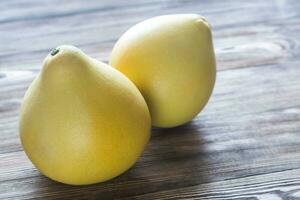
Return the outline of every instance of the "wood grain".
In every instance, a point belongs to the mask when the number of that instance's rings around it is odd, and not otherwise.
[[[192,199],[291,200],[300,199],[300,53],[300,2],[296,0],[261,1],[257,0],[251,1],[232,0],[228,1],[167,0],[119,1],[115,0],[69,1],[55,0],[51,1],[11,0],[0,2],[0,164],[0,199],[32,199],[36,198],[49,199]],[[171,129],[153,129],[151,141],[143,155],[135,166],[123,175],[105,183],[79,187],[64,185],[50,180],[39,173],[32,165],[22,150],[18,136],[18,113],[23,96],[30,83],[38,73],[43,59],[53,47],[62,44],[71,44],[79,47],[89,54],[104,61],[108,60],[110,50],[117,39],[129,27],[140,21],[153,16],[172,13],[191,13],[203,14],[212,24],[218,68],[217,81],[213,96],[204,111],[191,122],[183,126]]]

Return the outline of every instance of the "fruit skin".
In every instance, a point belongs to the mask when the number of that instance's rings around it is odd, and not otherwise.
[[[184,124],[192,119],[203,109],[211,94],[214,86],[216,74],[215,58],[210,27],[207,21],[201,16],[194,14],[180,14],[176,15],[168,15],[155,17],[142,22],[129,29],[116,43],[111,54],[110,61],[110,65],[116,68],[133,81],[142,93],[148,105],[151,115],[153,125],[157,127],[173,127]]]
[[[130,80],[113,68],[101,62],[89,57],[77,48],[70,46],[60,46],[58,52],[53,51],[53,55],[49,54],[44,61],[42,72],[38,76],[31,85],[25,95],[20,114],[20,136],[22,144],[27,155],[36,167],[45,175],[52,179],[66,184],[79,185],[92,184],[108,180],[119,175],[131,167],[142,153],[149,139],[151,123],[150,116],[146,103],[138,90]]]

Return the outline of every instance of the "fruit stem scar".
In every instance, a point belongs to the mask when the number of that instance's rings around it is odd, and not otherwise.
[[[53,49],[52,49],[50,53],[53,57],[55,55],[59,52],[59,48],[55,48]]]

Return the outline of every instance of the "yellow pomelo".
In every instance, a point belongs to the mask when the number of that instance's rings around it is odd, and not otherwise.
[[[153,125],[159,127],[174,127],[186,123],[192,119],[203,109],[211,94],[214,87],[216,72],[214,51],[212,41],[212,36],[209,24],[203,17],[195,14],[179,14],[177,15],[168,15],[151,18],[136,25],[129,29],[118,41],[114,47],[110,59],[110,64],[126,75],[130,79],[134,82],[144,96],[149,108]]]
[[[60,46],[47,56],[44,62],[42,71],[31,85],[25,95],[20,114],[20,135],[24,150],[34,165],[45,175],[52,179],[63,183],[77,185],[90,184],[105,181],[120,175],[134,164],[142,153],[149,139],[151,122],[147,105],[139,91],[130,80],[113,68],[86,55],[77,48],[70,46]]]

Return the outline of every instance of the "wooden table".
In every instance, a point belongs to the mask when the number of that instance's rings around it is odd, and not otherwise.
[[[293,200],[300,199],[300,0],[258,0],[250,1],[234,0],[230,1],[202,0],[147,0],[139,1],[133,0],[119,1],[115,0],[73,1],[54,0],[50,1],[18,0],[0,1],[0,199],[28,199],[32,198],[53,199],[187,199],[191,198],[202,199]],[[140,21],[153,16],[170,13],[198,13],[205,16],[212,23],[218,69],[217,80],[213,96],[204,111],[190,123],[180,127],[171,129],[154,129],[150,143],[143,155],[135,166],[123,175],[105,183],[79,187],[61,184],[50,180],[39,173],[27,158],[22,149],[18,135],[18,113],[24,93],[41,68],[42,61],[52,48],[61,44],[71,44],[79,47],[89,54],[104,61],[108,60],[110,50],[119,36],[131,26]]]

